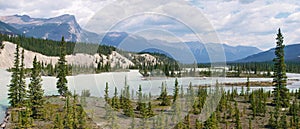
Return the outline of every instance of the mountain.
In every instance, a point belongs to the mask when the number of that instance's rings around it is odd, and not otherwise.
[[[161,40],[153,39],[155,40],[149,40],[143,37],[131,34],[124,32],[109,32],[105,34],[98,34],[84,30],[80,26],[73,15],[66,14],[57,17],[49,18],[32,18],[27,15],[22,15],[4,16],[0,17],[0,20],[6,23],[15,28],[24,34],[28,37],[32,37],[39,38],[55,40],[60,41],[62,36],[64,36],[66,41],[80,42],[101,43],[105,45],[114,46],[120,49],[128,51],[137,52],[154,52],[164,54],[177,60],[183,63],[191,63],[195,62],[202,63],[206,63],[210,62],[209,54],[206,49],[208,47],[215,49],[215,48],[222,49],[224,48],[225,57],[227,61],[232,61],[244,58],[250,55],[255,54],[262,51],[254,47],[242,46],[233,46],[222,44],[223,48],[219,48],[220,44],[213,43],[209,43],[205,44],[198,42],[169,42]],[[219,60],[214,61],[223,61],[221,56],[218,56]],[[218,49],[213,51],[219,51]],[[101,40],[102,35],[103,39]]]
[[[166,55],[175,59],[183,63],[193,63],[195,60],[199,63],[206,63],[210,62],[209,55],[205,47],[212,46],[212,47],[216,46],[220,47],[220,44],[214,43],[209,43],[205,44],[198,42],[170,42],[159,40],[148,40],[142,37],[125,33],[126,32],[108,32],[104,37],[102,41],[103,44],[108,45],[115,46],[115,47],[129,51],[138,52],[143,52],[160,53]],[[233,46],[222,44],[221,47],[223,47],[226,59],[226,61],[232,61],[244,58],[250,55],[255,54],[261,52],[261,50],[255,47],[245,46]]]
[[[272,49],[262,52],[249,56],[240,60],[237,60],[237,62],[257,62],[272,61],[275,57],[275,53],[274,55],[275,49],[276,48],[272,48]],[[294,45],[289,45],[285,46],[284,50],[285,54],[285,60],[288,61],[300,61],[300,44],[292,44]]]
[[[4,16],[0,17],[0,20],[8,24],[17,29],[28,37],[40,38],[47,39],[57,40],[57,41],[61,40],[61,37],[64,36],[66,41],[81,42],[90,42],[97,43],[100,41],[100,37],[98,34],[87,31],[81,28],[80,26],[73,15],[72,15],[67,14],[56,17],[50,18],[31,18],[30,16],[26,15],[22,15]]]
[[[0,21],[0,33],[3,34],[11,34],[16,35],[21,34],[21,32],[15,28],[5,23]]]

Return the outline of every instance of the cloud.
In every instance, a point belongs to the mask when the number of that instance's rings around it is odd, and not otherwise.
[[[249,45],[258,47],[262,49],[267,49],[274,47],[276,32],[279,27],[282,28],[285,38],[285,44],[299,43],[300,9],[300,3],[296,0],[283,1],[273,0],[261,1],[263,0],[218,0],[214,1],[204,0],[188,0],[182,1],[178,0],[172,1],[151,0],[121,0],[117,2],[109,0],[73,0],[72,2],[68,0],[52,0],[54,1],[34,0],[6,1],[0,0],[0,16],[19,14],[26,14],[33,17],[44,17],[48,18],[68,13],[74,15],[81,26],[88,30],[100,33],[100,30],[105,30],[112,29],[111,21],[122,21],[113,29],[122,31],[125,30],[133,32],[143,31],[142,35],[152,39],[157,38],[173,41],[179,38],[183,40],[196,40],[194,32],[187,28],[197,28],[197,35],[203,37],[204,40],[213,42],[216,36],[211,33],[215,30],[222,42],[232,45]],[[150,13],[141,14],[146,11],[151,12],[159,12],[163,14],[167,13],[174,17],[169,17],[154,15]],[[185,24],[181,19],[189,19]],[[161,34],[154,30],[161,30]],[[167,30],[171,34],[164,34]],[[131,16],[132,13],[137,15]],[[198,11],[194,11],[196,7]],[[177,38],[171,38],[175,36]],[[165,36],[160,36],[160,34]]]
[[[48,18],[57,16],[65,14],[70,14],[75,15],[76,19],[83,27],[89,19],[93,16],[95,12],[103,7],[108,4],[114,1],[115,0],[72,0],[74,1],[66,0],[54,0],[50,1],[40,0],[26,0],[10,1],[8,2],[4,0],[0,0],[0,16],[4,16],[17,14],[24,15],[24,14],[37,18]]]
[[[275,40],[276,32],[278,28],[282,28],[285,36],[285,44],[291,44],[297,42],[296,39],[299,39],[299,36],[295,35],[295,29],[300,25],[299,4],[296,0],[286,1],[262,1],[258,0],[249,2],[236,1],[232,0],[233,1],[203,1],[199,2],[199,7],[206,7],[201,9],[201,10],[209,19],[217,31],[220,38],[223,42],[233,45],[249,45],[258,47],[265,50],[275,46]]]

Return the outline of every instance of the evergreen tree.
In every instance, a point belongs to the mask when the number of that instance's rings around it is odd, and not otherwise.
[[[217,118],[216,120],[216,116],[214,112],[210,117],[210,118],[205,121],[204,124],[204,129],[218,129],[219,128]]]
[[[19,60],[19,44],[16,45],[16,50],[14,60],[14,65],[12,69],[11,81],[10,85],[7,86],[9,87],[8,94],[9,103],[12,107],[16,107],[17,106],[19,102],[18,95],[19,94],[18,90],[20,77],[19,74],[20,70],[19,65],[20,61]]]
[[[240,95],[243,96],[244,96],[244,86],[242,86]]]
[[[66,98],[64,108],[64,119],[63,123],[65,128],[73,128],[73,114],[72,105],[70,103],[70,95],[67,95]]]
[[[20,115],[19,120],[21,124],[21,128],[27,128],[25,129],[30,128],[31,128],[33,123],[33,121],[31,117],[32,113],[30,108],[28,104],[29,103],[25,103],[25,108],[20,111],[19,110],[21,117]]]
[[[123,105],[122,103],[123,107],[123,111],[126,116],[134,117],[134,110],[132,104],[131,106],[130,96],[129,85],[127,85],[127,80],[125,77],[125,81],[124,94],[122,100],[123,98]]]
[[[141,85],[139,85],[139,88],[137,94],[138,98],[137,107],[136,108],[139,112],[141,109],[141,108],[145,106],[145,103],[141,102],[143,101],[143,97]]]
[[[109,104],[109,89],[108,82],[106,82],[106,85],[104,93],[105,92],[104,98],[107,104],[108,102]]]
[[[161,96],[161,101],[160,105],[163,106],[169,106],[170,104],[170,99],[168,97],[167,89],[165,85],[163,85],[163,91],[160,96]]]
[[[26,95],[26,90],[25,75],[25,71],[24,56],[24,49],[22,49],[21,60],[19,77],[20,77],[19,81],[19,85],[17,89],[18,93],[19,93],[18,96],[18,100],[20,105],[24,104],[24,102]]]
[[[117,95],[118,97],[117,87],[115,87],[114,97],[112,99],[112,109],[113,107],[116,111],[119,107],[119,101]]]
[[[173,103],[175,103],[178,97],[179,92],[178,81],[176,77],[175,83],[174,92],[173,99]]]
[[[147,112],[147,116],[150,117],[154,116],[154,111],[153,113],[151,101],[148,102]]]
[[[33,62],[33,66],[31,76],[31,81],[29,85],[28,96],[29,101],[31,109],[33,114],[31,115],[35,118],[37,118],[42,115],[41,113],[43,105],[44,105],[44,101],[43,97],[44,91],[42,88],[42,83],[41,85],[42,80],[41,75],[41,69],[40,65],[37,61],[37,59],[35,55]]]
[[[286,114],[285,113],[281,115],[280,119],[279,128],[285,129],[289,128],[288,127],[286,119]]]
[[[20,65],[19,52],[19,45],[17,44],[15,56],[14,65],[12,69],[12,75],[11,84],[7,87],[9,87],[8,94],[9,103],[10,103],[12,107],[23,106],[26,95],[26,90],[25,77],[24,54],[24,50],[22,50],[21,60],[21,64]]]
[[[274,65],[274,71],[273,86],[275,87],[273,92],[275,93],[273,94],[279,94],[274,97],[274,102],[275,104],[279,104],[280,107],[288,107],[289,105],[289,95],[288,90],[286,87],[287,80],[286,71],[286,65],[284,61],[284,49],[285,45],[283,45],[283,37],[281,33],[281,31],[279,28],[278,32],[276,40],[277,40],[276,44],[275,53],[276,57],[273,59]]]
[[[240,114],[237,103],[235,100],[235,119],[236,129],[242,129],[240,121]]]
[[[250,89],[250,82],[249,77],[247,77],[246,88],[247,88],[246,93],[247,97],[249,95]]]
[[[57,113],[55,118],[54,125],[54,129],[63,129],[64,128],[63,121],[60,114],[58,113]]]
[[[61,45],[60,50],[60,56],[58,62],[58,72],[57,76],[58,80],[56,84],[57,85],[58,93],[63,96],[66,96],[68,94],[68,90],[67,83],[68,83],[66,78],[67,72],[67,62],[65,58],[66,54],[66,44],[64,40],[64,37],[62,37]]]

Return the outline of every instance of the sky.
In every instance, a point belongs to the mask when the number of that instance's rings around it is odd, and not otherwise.
[[[66,14],[74,15],[82,28],[101,34],[100,30],[109,29],[117,31],[128,31],[133,33],[137,33],[142,36],[149,39],[157,39],[166,40],[170,42],[183,41],[190,41],[197,40],[198,36],[205,38],[212,33],[216,32],[217,36],[211,36],[220,40],[207,39],[206,42],[219,42],[234,46],[241,45],[254,46],[264,50],[270,49],[275,46],[275,41],[277,30],[280,27],[285,38],[285,44],[291,44],[300,43],[300,2],[293,0],[284,1],[280,0],[185,0],[188,6],[179,2],[177,3],[165,0],[158,0],[135,2],[140,0],[106,0],[54,0],[50,1],[40,0],[21,0],[8,2],[3,0],[0,0],[0,16],[4,16],[17,14],[22,15],[28,15],[35,18],[48,18]],[[158,10],[159,13],[169,15],[157,15],[149,14],[129,15],[138,12],[149,12]],[[92,19],[98,19],[100,25],[93,24]],[[119,21],[118,24],[111,24],[112,21]],[[118,17],[125,17],[130,16],[124,19],[118,19]]]

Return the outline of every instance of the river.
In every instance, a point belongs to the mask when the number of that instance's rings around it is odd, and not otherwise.
[[[82,90],[86,89],[90,90],[92,96],[103,97],[106,81],[109,85],[109,93],[112,97],[115,86],[119,89],[123,88],[125,83],[125,78],[127,78],[127,82],[130,87],[130,91],[137,91],[139,85],[141,85],[144,93],[149,93],[150,91],[152,95],[159,95],[162,82],[166,83],[168,89],[168,93],[172,93],[174,85],[175,78],[160,77],[161,78],[148,78],[146,81],[138,71],[139,70],[132,70],[129,72],[113,72],[97,74],[91,74],[71,76],[67,76],[68,82],[68,86],[71,92],[75,91],[79,94]],[[191,81],[193,85],[197,85],[214,84],[217,79],[220,83],[227,82],[245,82],[248,80],[245,78],[224,78],[208,77],[204,78],[196,77],[185,77],[181,78],[178,78],[179,85],[183,85],[184,89],[186,89]],[[0,120],[4,117],[5,110],[8,105],[7,93],[8,89],[7,85],[9,85],[12,74],[3,69],[0,69]],[[43,81],[42,84],[46,95],[57,95],[56,83],[57,79],[54,77],[46,77],[42,76]],[[287,86],[290,90],[294,90],[300,88],[300,82],[295,82]],[[250,78],[250,81],[272,81],[272,78]],[[292,74],[288,73],[287,75],[289,79],[300,79],[300,74]],[[253,89],[263,88],[266,90],[272,90],[272,87],[250,87]],[[232,87],[225,87],[225,90],[230,90]],[[27,85],[30,81],[29,78],[26,78]],[[235,87],[239,90],[240,90],[240,87]]]

